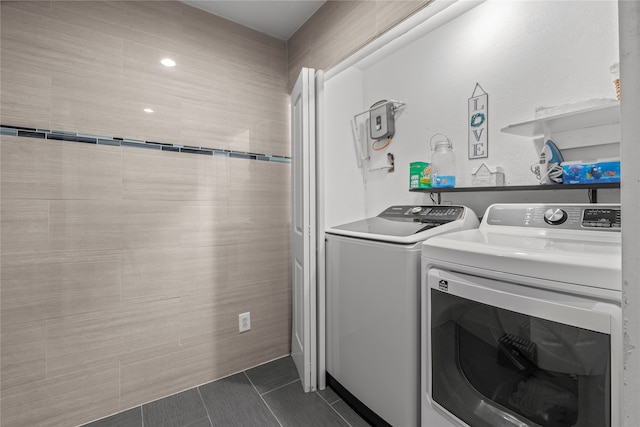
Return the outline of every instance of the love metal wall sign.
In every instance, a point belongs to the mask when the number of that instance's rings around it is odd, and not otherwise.
[[[488,95],[477,82],[472,95],[468,100],[468,159],[484,158],[488,157]],[[479,88],[482,94],[475,95]]]

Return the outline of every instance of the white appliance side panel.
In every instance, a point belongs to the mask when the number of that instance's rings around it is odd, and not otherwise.
[[[327,372],[377,414],[394,426],[418,425],[419,415],[419,309],[420,245],[407,247],[327,235]]]

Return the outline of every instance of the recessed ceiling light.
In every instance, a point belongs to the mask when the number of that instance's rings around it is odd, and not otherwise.
[[[153,109],[149,108],[145,108],[143,111],[147,113],[153,113],[154,111]]]
[[[168,67],[174,67],[176,64],[177,63],[173,60],[169,58],[165,58],[161,60],[161,62],[162,64]]]

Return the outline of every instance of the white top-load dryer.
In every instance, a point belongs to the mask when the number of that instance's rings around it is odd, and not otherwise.
[[[348,403],[373,425],[391,425],[399,427],[417,426],[420,422],[419,388],[420,298],[420,258],[422,242],[436,235],[477,227],[479,222],[474,212],[463,206],[412,206],[391,206],[377,216],[328,229],[326,234],[327,340],[327,382]]]
[[[424,426],[522,427],[616,427],[621,425],[622,357],[621,276],[621,225],[620,204],[499,204],[488,207],[479,229],[457,232],[427,240],[423,245],[422,322],[422,419]]]

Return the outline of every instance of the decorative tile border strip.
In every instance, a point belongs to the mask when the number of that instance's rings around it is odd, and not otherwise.
[[[150,141],[103,136],[64,131],[4,125],[0,125],[0,134],[4,135],[52,140],[76,142],[92,144],[130,147],[160,151],[165,151],[234,158],[250,160],[255,160],[285,163],[291,163],[291,158],[283,156],[254,153],[185,145],[177,144],[172,144]]]

